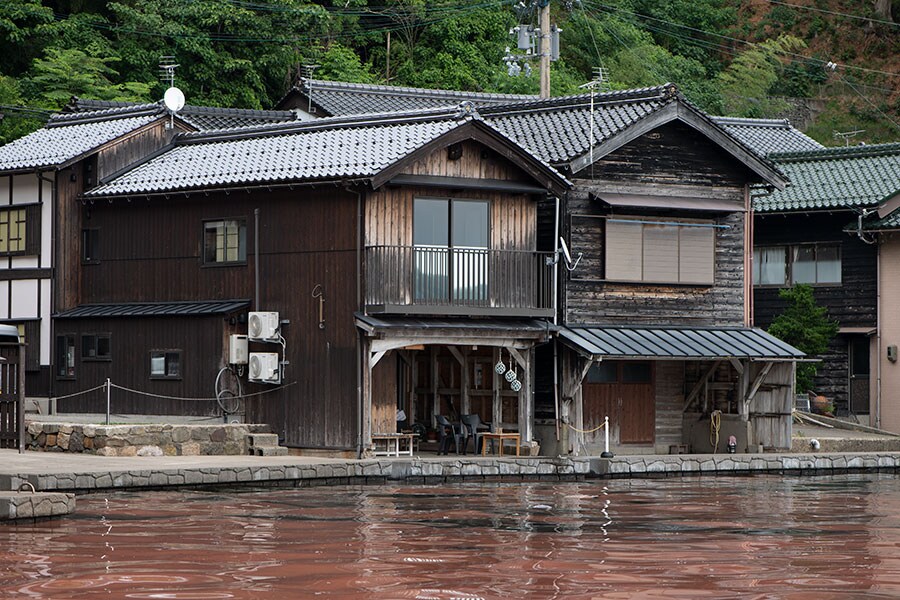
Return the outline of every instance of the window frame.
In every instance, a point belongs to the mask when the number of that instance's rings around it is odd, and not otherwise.
[[[100,333],[85,333],[81,334],[81,360],[84,362],[108,362],[112,361],[111,333],[106,332]],[[95,354],[92,356],[85,355],[85,342],[90,340],[92,337]],[[108,352],[106,355],[99,355],[100,339],[106,339]]]
[[[76,359],[76,334],[72,333],[56,334],[54,353],[55,362],[54,366],[55,378],[58,380],[74,380],[77,378]],[[61,344],[62,340],[66,342],[66,350],[64,359],[62,361]],[[69,366],[69,350],[71,350],[71,366]],[[61,372],[61,366],[65,363],[65,373]]]
[[[753,251],[751,275],[753,279],[753,288],[770,289],[790,288],[800,284],[815,287],[841,287],[843,283],[843,251],[841,242],[833,241],[818,241],[816,242],[805,242],[790,244],[770,244],[754,245]],[[816,256],[815,263],[816,276],[818,280],[819,247],[835,248],[837,252],[838,271],[839,281],[811,282],[794,282],[794,259],[795,251],[800,248],[806,248],[814,247]],[[784,279],[782,283],[759,283],[757,274],[760,267],[757,255],[757,251],[779,249],[784,252],[785,268]]]
[[[88,265],[99,264],[101,261],[99,257],[100,231],[100,227],[87,227],[82,229],[81,236],[81,264]],[[89,254],[86,251],[89,244],[92,250]],[[86,239],[89,234],[91,239]]]
[[[149,378],[152,380],[160,380],[179,381],[183,379],[184,368],[183,363],[183,353],[182,349],[168,348],[170,349],[151,349],[149,352]],[[153,359],[160,357],[154,355],[161,355],[164,360],[163,365],[164,374],[161,375],[153,373]],[[169,355],[174,355],[178,357],[178,373],[175,375],[168,375],[169,367]]]
[[[0,255],[5,256],[17,256],[28,255],[30,237],[29,224],[29,205],[21,205],[12,204],[3,207],[0,211]],[[21,220],[16,221],[17,225],[17,233],[21,236],[16,238],[17,247],[14,251],[9,249],[12,240],[11,235],[11,225],[13,221],[11,217],[12,213],[21,213]],[[5,249],[2,247],[5,241]]]
[[[718,239],[717,230],[722,226],[713,219],[678,219],[644,217],[629,215],[603,216],[603,255],[602,259],[603,275],[601,281],[611,283],[655,285],[697,287],[712,287],[716,285],[716,255]],[[676,228],[674,252],[676,257],[676,271],[678,280],[652,279],[645,278],[645,260],[648,250],[645,230],[651,226]],[[630,279],[617,277],[609,278],[610,259],[624,262],[622,255],[610,254],[616,249],[610,242],[610,223],[625,225],[633,224],[640,227],[640,254],[636,259],[640,266],[640,278]],[[699,281],[681,280],[682,264],[684,260],[682,245],[682,232],[689,230],[709,230],[711,234],[711,244],[709,259],[711,268],[710,279]]]
[[[247,219],[243,217],[226,217],[222,218],[206,219],[202,222],[201,242],[200,244],[201,254],[202,267],[218,267],[245,266],[248,264],[247,257],[248,236],[247,225]],[[207,242],[207,233],[211,224],[215,224],[222,223],[224,227],[230,222],[234,222],[238,224],[238,245],[237,250],[238,256],[238,260],[230,261],[225,260],[221,261],[207,260],[208,251]],[[243,250],[243,258],[241,258],[241,250]],[[240,244],[243,238],[243,245]],[[227,250],[227,241],[225,249]],[[218,251],[218,245],[215,250]],[[227,233],[225,239],[227,240]]]

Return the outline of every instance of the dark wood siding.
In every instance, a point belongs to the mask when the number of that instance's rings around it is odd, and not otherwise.
[[[88,225],[100,229],[100,263],[84,266],[82,303],[254,298],[253,209],[260,207],[260,310],[275,310],[291,323],[284,327],[288,361],[283,388],[247,401],[248,419],[271,424],[289,445],[316,448],[348,448],[356,446],[357,418],[357,335],[352,313],[357,309],[356,270],[357,195],[331,187],[225,194],[181,196],[95,204]],[[247,220],[247,264],[234,266],[204,266],[202,259],[203,220],[225,218]],[[222,354],[219,348],[191,385],[182,386],[185,396],[208,396]],[[318,299],[311,296],[318,284],[324,294],[324,328],[320,328]],[[276,390],[272,386],[246,385],[246,393]],[[145,333],[155,327],[156,320],[149,318],[139,320]],[[275,351],[273,345],[251,344],[250,351]],[[98,384],[79,377],[79,390]],[[111,320],[115,338],[120,320]]]
[[[98,181],[138,161],[161,148],[170,141],[175,133],[184,128],[172,129],[166,129],[166,118],[160,120],[132,133],[109,144],[100,149],[95,161],[97,174],[92,185],[96,185]]]
[[[54,226],[54,240],[66,240],[66,243],[54,243],[55,252],[54,263],[55,271],[53,284],[55,301],[54,310],[63,311],[77,306],[80,296],[80,275],[81,271],[80,250],[82,206],[77,196],[82,192],[83,167],[80,163],[56,173],[56,204],[53,215],[56,222]]]
[[[616,283],[604,281],[604,221],[601,217],[612,214],[598,201],[590,198],[587,192],[579,190],[569,195],[567,224],[571,250],[574,255],[583,254],[582,260],[574,271],[560,270],[566,281],[564,316],[566,323],[597,323],[683,325],[741,325],[743,321],[743,279],[744,271],[743,252],[745,215],[740,212],[709,218],[728,228],[716,229],[714,284],[710,286],[672,285],[653,285],[641,283]],[[738,192],[731,189],[732,197]],[[689,217],[698,218],[697,212]],[[654,217],[665,213],[655,212]]]
[[[842,327],[876,327],[877,263],[877,246],[865,244],[856,236],[845,233],[843,229],[855,219],[855,214],[848,212],[779,215],[756,215],[754,223],[754,246],[786,245],[799,243],[820,242],[839,243],[841,248],[841,284],[814,286],[814,295],[818,303],[827,308],[830,316],[838,320]],[[762,327],[768,327],[774,318],[783,311],[786,305],[778,296],[778,287],[754,287],[754,323]]]

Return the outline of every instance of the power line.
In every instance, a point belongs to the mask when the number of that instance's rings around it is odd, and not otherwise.
[[[847,18],[859,20],[871,23],[896,27],[900,27],[900,24],[894,22],[855,15],[813,7],[812,6],[798,5],[778,0],[765,0],[769,3],[789,7],[796,9],[805,10]]]
[[[900,132],[900,125],[885,113],[866,96],[859,91],[856,87],[845,78],[839,74],[841,81],[847,85],[861,98],[865,101],[877,112],[885,119],[889,122]]]

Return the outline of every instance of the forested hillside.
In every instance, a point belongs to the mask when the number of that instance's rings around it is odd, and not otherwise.
[[[537,1],[481,0],[329,0],[314,3],[292,0],[2,0],[0,10],[0,141],[7,141],[41,125],[48,111],[60,109],[72,95],[89,98],[142,101],[159,99],[165,87],[159,76],[160,56],[173,56],[177,63],[176,80],[190,103],[251,108],[271,108],[309,64],[317,78],[453,89],[537,93],[538,74],[511,76],[503,57],[516,41],[509,31],[518,23],[535,23]],[[602,66],[606,85],[612,89],[676,82],[690,99],[713,114],[765,117],[789,115],[812,135],[827,145],[844,144],[832,132],[859,131],[851,142],[900,141],[900,0],[780,0],[551,0],[552,22],[561,28],[560,59],[552,65],[552,94],[573,94]]]

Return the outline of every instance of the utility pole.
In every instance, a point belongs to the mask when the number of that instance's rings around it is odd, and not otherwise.
[[[550,4],[549,0],[541,0],[540,21],[540,98],[550,98],[550,73],[551,51],[550,10]]]

